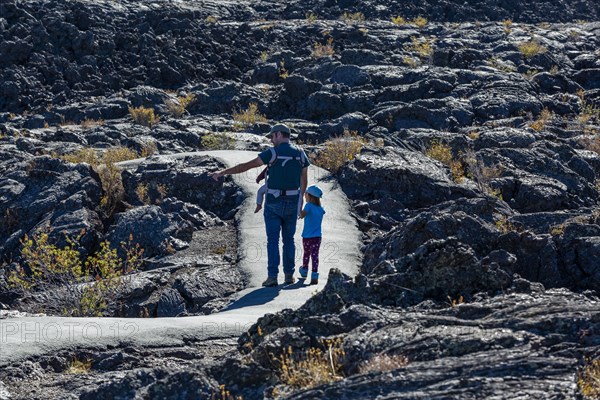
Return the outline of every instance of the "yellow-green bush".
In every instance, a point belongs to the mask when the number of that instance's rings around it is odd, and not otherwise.
[[[439,161],[445,165],[450,168],[453,178],[455,181],[460,183],[464,178],[464,169],[461,162],[453,157],[450,146],[446,144],[437,141],[433,141],[430,146],[426,151],[425,154],[430,157]]]
[[[525,58],[532,58],[537,55],[547,53],[547,48],[545,47],[536,40],[533,39],[526,42],[522,42],[517,46],[519,50]]]
[[[240,110],[233,113],[234,125],[239,128],[247,128],[253,125],[258,122],[267,122],[266,116],[260,113],[258,109],[258,105],[255,103],[250,103],[245,111]]]
[[[203,148],[210,150],[227,150],[235,148],[235,139],[232,137],[224,133],[212,133],[206,135],[202,137],[201,142]]]
[[[422,61],[423,60],[429,58],[433,53],[433,40],[429,39],[425,39],[421,40],[414,36],[411,36],[411,44],[404,45],[404,50],[412,53],[416,53]]]
[[[428,22],[428,20],[420,15],[412,20],[412,23],[418,27],[418,28],[422,28],[426,26]]]
[[[76,375],[87,374],[90,372],[92,365],[92,360],[87,358],[81,360],[76,358],[71,360],[65,372],[68,374],[72,374]]]
[[[401,16],[394,16],[396,17],[391,17],[391,22],[395,24],[396,25],[404,25],[408,23],[406,19]]]
[[[347,162],[353,160],[355,157],[367,143],[365,139],[358,136],[356,132],[351,132],[346,129],[342,136],[333,138],[324,143],[325,148],[318,153],[314,160],[315,164],[336,174],[340,168]]]
[[[150,108],[146,108],[142,106],[135,108],[129,107],[128,109],[133,121],[137,124],[151,128],[153,126],[158,123],[158,119],[155,115],[154,109]]]
[[[169,99],[165,101],[165,106],[166,104],[167,109],[172,116],[178,118],[182,117],[185,113],[189,105],[191,105],[196,99],[194,94],[188,94],[184,96],[178,96],[176,100]]]
[[[8,282],[14,290],[34,298],[36,293],[44,293],[44,304],[36,304],[35,300],[31,304],[47,312],[73,316],[101,316],[108,306],[114,301],[122,287],[122,276],[138,268],[142,262],[143,249],[137,245],[133,245],[131,236],[128,244],[122,243],[125,259],[119,257],[116,249],[111,249],[107,241],[100,243],[100,250],[83,261],[77,243],[81,236],[75,239],[66,238],[67,243],[63,248],[50,243],[48,232],[39,232],[30,237],[26,234],[21,241],[22,248],[21,252],[26,268],[21,265],[9,274]]]

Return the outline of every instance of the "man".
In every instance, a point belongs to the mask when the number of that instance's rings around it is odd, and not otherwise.
[[[250,169],[264,165],[268,165],[267,181],[267,192],[264,210],[264,218],[267,236],[268,276],[262,285],[268,287],[277,286],[280,260],[279,245],[279,235],[281,231],[283,246],[283,269],[285,276],[284,284],[293,284],[295,267],[295,247],[294,238],[299,211],[302,207],[304,193],[307,187],[308,179],[308,167],[310,163],[304,152],[290,143],[290,130],[285,124],[278,124],[273,126],[266,136],[270,139],[274,147],[261,152],[257,158],[251,161],[211,174],[212,178],[216,180],[225,175],[242,173]]]

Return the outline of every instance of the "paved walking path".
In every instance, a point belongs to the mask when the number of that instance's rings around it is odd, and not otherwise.
[[[356,274],[360,260],[360,233],[350,213],[348,200],[334,180],[328,180],[329,173],[312,165],[309,169],[309,184],[318,184],[324,191],[323,204],[327,212],[323,223],[323,238],[320,256],[320,283],[316,288],[301,281],[289,286],[280,285],[275,288],[261,288],[261,283],[266,277],[266,236],[262,213],[254,213],[257,186],[255,179],[261,169],[255,169],[232,177],[247,195],[241,210],[237,215],[238,221],[241,258],[239,267],[248,272],[250,279],[248,287],[236,295],[235,300],[228,308],[218,313],[204,316],[138,319],[122,318],[88,318],[42,317],[15,318],[0,320],[0,367],[27,357],[65,350],[88,347],[133,345],[154,347],[183,345],[186,339],[198,340],[238,336],[265,314],[274,313],[286,308],[298,308],[318,289],[322,288],[326,282],[329,269],[335,267],[352,276]],[[246,151],[213,151],[186,153],[159,157],[181,158],[191,156],[210,155],[219,159],[229,167],[255,158],[258,153]],[[296,235],[296,260],[302,255],[301,234],[303,222],[299,220]],[[133,160],[122,164],[131,168],[142,160]],[[280,282],[283,276],[280,272]]]

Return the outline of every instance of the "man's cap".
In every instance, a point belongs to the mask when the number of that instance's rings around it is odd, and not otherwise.
[[[310,185],[306,190],[306,192],[318,198],[322,198],[323,194],[323,191],[316,185]]]
[[[287,134],[288,135],[290,134],[290,130],[288,126],[284,124],[276,124],[271,128],[270,132],[265,135],[268,138],[270,138],[274,132],[282,132]]]

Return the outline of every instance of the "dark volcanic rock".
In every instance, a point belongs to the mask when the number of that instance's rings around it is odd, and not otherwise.
[[[133,243],[139,244],[145,251],[144,255],[148,257],[167,254],[169,246],[178,251],[187,247],[192,239],[192,235],[195,230],[208,228],[216,225],[221,221],[215,216],[207,213],[198,207],[178,201],[172,198],[167,198],[159,206],[155,205],[141,206],[117,215],[115,223],[107,234],[108,240],[117,248],[121,242],[128,242],[129,238],[133,236]]]
[[[0,258],[10,258],[19,245],[19,240],[26,234],[30,235],[39,230],[49,231],[52,237],[64,240],[64,235],[71,237],[77,236],[83,228],[86,231],[81,241],[84,250],[89,251],[97,244],[96,240],[101,233],[101,225],[98,210],[102,193],[99,177],[89,166],[84,164],[74,165],[56,158],[43,156],[34,158],[12,165],[0,180],[0,215],[3,221],[0,225]]]
[[[220,165],[209,156],[202,157],[191,157],[177,160],[158,157],[153,157],[140,164],[134,172],[123,171],[123,181],[128,201],[134,204],[143,204],[138,193],[138,189],[142,184],[147,190],[147,202],[154,203],[162,201],[166,196],[174,197],[183,202],[194,204],[205,210],[212,212],[225,219],[231,218],[235,208],[243,201],[243,194],[238,191],[230,177],[218,183],[208,176],[208,173],[219,169]]]
[[[475,192],[456,184],[450,179],[449,174],[438,162],[418,152],[387,147],[377,151],[365,150],[353,161],[342,168],[339,174],[339,180],[346,194],[351,198],[366,201],[385,200],[394,204],[394,210],[400,210],[406,208],[419,208],[462,197],[475,197]]]

